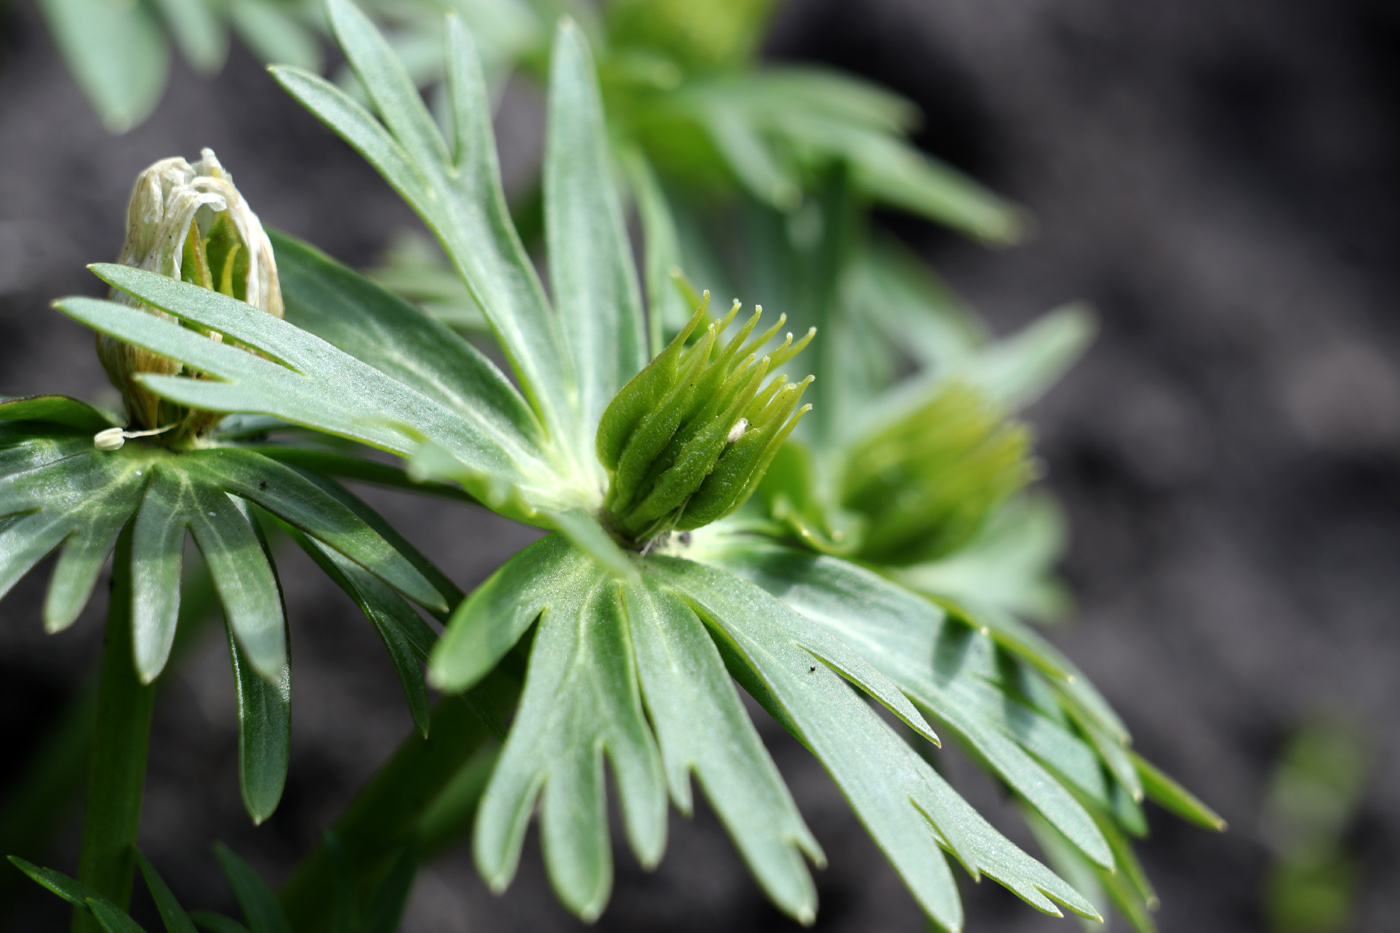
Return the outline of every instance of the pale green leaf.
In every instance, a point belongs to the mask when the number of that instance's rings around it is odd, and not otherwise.
[[[212,75],[221,68],[227,55],[228,47],[227,32],[214,7],[208,0],[157,0],[157,5],[170,30],[176,45],[187,62],[197,71]]]
[[[288,657],[284,618],[279,587],[273,570],[255,532],[238,506],[222,490],[192,485],[190,492],[193,509],[190,518],[190,527],[195,541],[210,571],[230,629],[254,670],[273,685],[283,680]]]
[[[190,512],[196,506],[185,479],[174,465],[156,463],[151,466],[152,475],[135,522],[132,544],[132,627],[136,670],[143,683],[152,683],[164,668],[174,641],[179,612],[183,548]]]
[[[666,796],[659,755],[642,709],[627,623],[615,580],[597,569],[584,587],[568,580],[562,591],[550,592],[550,603],[540,618],[518,713],[479,810],[474,837],[474,851],[478,868],[493,890],[502,891],[514,877],[526,828],[537,797],[541,797],[540,822],[545,864],[560,901],[586,921],[596,920],[608,900],[613,874],[604,782],[604,755],[611,763],[629,842],[644,867],[655,866],[664,850]],[[547,579],[535,579],[534,590],[552,589]]]
[[[1035,401],[1081,357],[1094,337],[1097,327],[1092,311],[1086,305],[1074,304],[1047,313],[1019,332],[993,343],[982,351],[972,365],[970,375],[974,383],[986,389],[992,397],[1010,408],[1021,408]]]
[[[793,639],[790,624],[771,625],[791,611],[747,582],[714,568],[672,558],[653,562],[667,584],[682,593],[711,628],[732,669],[759,702],[804,741],[832,775],[871,834],[929,915],[949,930],[960,928],[962,913],[955,886],[938,846],[947,846],[971,872],[987,874],[1042,911],[1059,915],[1056,902],[1086,916],[1097,916],[1092,906],[1070,887],[995,831],[864,702]]]
[[[138,3],[115,3],[104,0],[43,0],[40,5],[67,65],[109,131],[122,134],[144,120],[153,109],[165,85],[169,64],[169,51],[160,28],[146,6]]]
[[[434,687],[454,693],[469,689],[495,667],[553,601],[576,589],[568,598],[578,604],[597,569],[561,535],[547,537],[520,552],[483,583],[454,612],[447,630],[430,657],[429,680]],[[533,585],[537,580],[550,580],[549,590]]]
[[[801,923],[810,924],[815,918],[816,892],[803,856],[822,866],[826,863],[820,847],[806,826],[741,703],[722,661],[701,621],[684,601],[648,581],[649,585],[626,587],[625,600],[644,699],[659,745],[673,802],[687,816],[693,811],[690,778],[692,772],[758,880],[775,903]]]
[[[543,177],[546,252],[554,300],[578,378],[581,416],[587,428],[592,429],[619,389],[649,361],[641,302],[632,253],[616,185],[595,66],[584,37],[577,26],[566,19],[557,30],[551,55]]]
[[[1096,862],[1111,867],[1113,855],[1091,817],[1069,791],[1025,751],[1020,743],[1037,744],[1052,757],[1069,759],[1064,768],[1081,771],[1092,766],[1078,740],[1061,728],[996,690],[997,663],[990,639],[971,628],[951,620],[935,605],[853,564],[834,558],[815,556],[774,545],[756,543],[737,551],[724,565],[764,587],[806,617],[852,646],[918,701],[921,706],[958,733],[991,765],[992,769]]]
[[[316,72],[321,70],[324,60],[317,37],[307,28],[290,15],[286,5],[266,0],[228,0],[228,15],[239,36],[256,55],[265,62],[290,65]]]
[[[518,392],[490,360],[463,338],[431,317],[301,241],[273,231],[271,235],[277,256],[279,278],[286,306],[285,319],[451,410],[474,410],[498,420],[497,429],[507,434],[519,431],[538,439],[540,429],[533,414]]]

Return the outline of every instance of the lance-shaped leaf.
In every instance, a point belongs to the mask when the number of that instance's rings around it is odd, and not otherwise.
[[[798,612],[855,647],[935,717],[957,732],[993,770],[1093,860],[1107,868],[1113,865],[1112,853],[1092,818],[1068,790],[1032,756],[1039,757],[1109,805],[1109,790],[1103,779],[1099,756],[1062,724],[1021,700],[1016,689],[1005,684],[991,638],[952,619],[931,603],[855,565],[835,558],[815,556],[769,543],[754,543],[737,547],[720,561],[730,570],[759,584]]]
[[[291,933],[291,928],[278,902],[275,894],[250,865],[222,843],[215,843],[215,854],[253,933]]]
[[[551,60],[543,179],[545,212],[545,233],[550,280],[560,319],[578,377],[581,415],[585,425],[595,426],[603,411],[624,384],[650,360],[632,253],[616,188],[593,59],[579,28],[566,20],[556,34]]]
[[[271,233],[285,305],[285,319],[451,410],[471,410],[496,420],[496,429],[508,435],[520,432],[537,441],[542,431],[527,403],[494,363],[456,332],[304,242],[276,231]]]
[[[487,317],[524,389],[549,433],[571,453],[580,467],[589,469],[590,431],[578,418],[576,377],[562,330],[511,221],[502,191],[488,98],[477,53],[463,26],[454,18],[448,20],[445,51],[452,139],[444,140],[408,73],[375,27],[347,0],[328,0],[327,17],[341,48],[378,114],[378,118],[329,82],[297,69],[279,68],[273,73],[285,89],[365,156],[423,218],[439,239]]]
[[[957,891],[939,846],[947,847],[971,873],[991,876],[1040,910],[1058,915],[1057,902],[1088,918],[1097,916],[1092,906],[1072,888],[995,831],[853,691],[821,663],[823,655],[804,646],[804,641],[820,643],[824,652],[855,653],[822,630],[805,637],[812,624],[766,592],[720,569],[673,558],[662,558],[650,562],[662,580],[694,605],[713,633],[730,666],[756,699],[808,746],[830,772],[860,818],[929,916],[948,930],[961,928],[962,912]]]
[[[673,802],[687,816],[693,811],[690,778],[692,772],[758,880],[777,905],[802,923],[815,920],[816,893],[803,856],[824,867],[822,850],[802,820],[788,790],[752,725],[710,636],[696,614],[683,600],[648,579],[645,586],[627,586],[625,599],[644,698],[657,737]]]
[[[654,867],[664,850],[666,793],[656,744],[643,714],[628,626],[613,577],[595,570],[584,587],[572,581],[562,592],[549,590],[548,580],[535,579],[534,586],[548,593],[534,642],[519,711],[481,804],[476,824],[474,849],[478,868],[494,890],[503,890],[514,875],[529,818],[537,797],[541,797],[540,824],[546,866],[560,900],[587,922],[597,918],[608,900],[613,878],[604,781],[604,755],[611,762],[629,842],[643,866]]]

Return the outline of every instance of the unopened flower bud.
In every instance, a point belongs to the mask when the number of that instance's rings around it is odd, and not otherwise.
[[[212,151],[206,148],[194,165],[179,157],[157,161],[138,176],[129,204],[125,240],[118,262],[218,291],[281,318],[283,306],[272,245],[259,222]],[[134,379],[140,373],[199,375],[172,360],[102,335],[98,337],[98,353],[111,381],[122,392],[131,429],[149,432],[169,430],[170,443],[187,444],[223,416],[184,407],[158,398]],[[114,289],[110,298],[170,318],[166,314]],[[209,338],[219,341],[222,335],[211,333]]]
[[[611,479],[604,507],[610,528],[627,544],[639,547],[672,530],[695,529],[727,515],[748,499],[779,446],[811,406],[797,406],[812,376],[793,384],[780,374],[765,382],[769,370],[794,356],[813,338],[814,329],[794,344],[791,333],[778,348],[759,358],[756,353],[781,329],[786,317],[750,341],[762,311],[759,307],[731,339],[721,344],[721,337],[740,309],[737,300],[723,320],[712,324],[691,347],[685,344],[705,317],[709,294],[678,337],[620,391],[601,417],[597,438],[597,452]]]
[[[864,535],[855,556],[872,562],[901,565],[936,559],[953,552],[973,538],[996,509],[1034,477],[1029,431],[1024,425],[1011,420],[974,389],[955,382],[892,421],[875,429],[853,445],[843,472],[841,504],[860,517]]]

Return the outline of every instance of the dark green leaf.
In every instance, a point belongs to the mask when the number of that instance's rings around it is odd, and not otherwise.
[[[190,915],[193,922],[203,929],[215,933],[251,933],[248,929],[236,921],[218,914],[208,911],[193,911]]]
[[[291,665],[289,655],[284,652],[282,665],[276,677],[270,678],[252,666],[236,634],[228,603],[224,601],[227,633],[235,680],[239,715],[239,759],[240,785],[245,808],[256,825],[275,812],[285,785],[289,756],[291,713]],[[280,583],[271,567],[267,544],[257,526],[250,522],[246,505],[234,510],[251,537],[271,576],[271,584],[266,594],[276,601],[279,629],[285,641],[286,630]],[[216,565],[206,559],[222,601],[223,594]]]
[[[186,478],[174,463],[156,463],[151,466],[152,475],[134,525],[132,561],[133,635],[136,669],[143,682],[151,684],[164,667],[174,641],[179,613],[180,584],[184,539],[195,500]]]
[[[192,922],[169,888],[145,855],[138,850],[136,854],[138,865],[168,933],[196,933]]]
[[[20,870],[34,881],[71,904],[86,908],[89,899],[97,899],[102,896],[89,886],[56,870],[41,867],[17,856],[10,855],[7,859]]]
[[[130,916],[105,899],[92,898],[88,900],[87,905],[89,910],[106,933],[145,933],[144,929],[131,919]]]
[[[215,854],[241,908],[252,933],[291,933],[291,929],[277,901],[276,895],[248,864],[222,843],[215,843]]]

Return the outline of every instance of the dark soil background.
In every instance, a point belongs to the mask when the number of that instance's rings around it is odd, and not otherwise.
[[[1400,662],[1400,11],[1393,0],[1122,3],[1105,0],[793,0],[771,42],[774,56],[822,61],[872,77],[915,99],[928,116],[919,142],[1032,208],[1040,225],[1033,243],[992,253],[905,219],[891,222],[1004,332],[1071,298],[1095,303],[1103,332],[1087,358],[1033,413],[1052,486],[1067,502],[1074,540],[1064,569],[1081,602],[1076,624],[1056,637],[1123,714],[1143,751],[1195,789],[1232,824],[1218,837],[1157,812],[1142,856],[1161,893],[1164,931],[1261,930],[1260,890],[1270,857],[1258,829],[1262,790],[1283,741],[1309,711],[1333,708],[1359,717],[1371,741],[1371,790],[1349,841],[1365,869],[1355,930],[1391,930],[1400,911],[1400,769],[1395,761]],[[182,65],[154,118],[125,137],[107,137],[64,72],[32,7],[23,3],[0,19],[0,394],[50,391],[98,398],[106,386],[86,331],[46,309],[53,296],[99,291],[82,264],[116,256],[131,179],[154,159],[214,147],[266,223],[305,237],[352,264],[367,264],[409,214],[358,158],[280,93],[246,53],[237,50],[220,78],[197,80]],[[210,638],[167,683],[157,709],[142,845],[185,900],[197,906],[231,907],[208,846],[223,838],[276,882],[410,726],[387,658],[353,607],[295,555],[284,563],[297,667],[293,762],[285,803],[268,825],[253,830],[239,805],[231,676],[220,640]],[[758,930],[794,928],[767,906],[712,817],[677,820],[662,869],[646,875],[620,850],[618,885],[600,930]],[[0,605],[0,793],[97,660],[102,600],[66,635],[41,634],[42,569]],[[821,930],[922,930],[921,916],[821,771],[769,725],[776,757],[832,864],[821,876]],[[502,899],[490,896],[460,852],[420,874],[407,931],[579,929],[552,900],[532,840],[518,882]],[[379,494],[373,500],[468,588],[532,534],[488,514]],[[1068,930],[987,884],[969,888],[969,930]],[[0,926],[20,932],[66,929],[60,904],[35,888],[0,887]],[[527,171],[538,101],[512,94],[502,123],[509,171]],[[50,850],[22,854],[62,868],[76,863],[76,811]],[[966,768],[953,768],[976,803],[997,809],[996,793]]]

